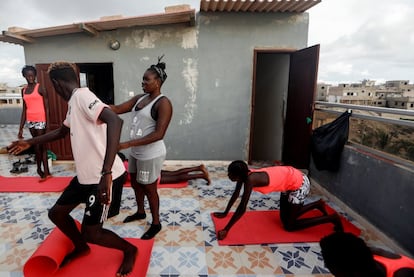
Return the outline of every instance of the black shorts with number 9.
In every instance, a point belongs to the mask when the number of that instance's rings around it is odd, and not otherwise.
[[[98,184],[83,185],[79,183],[78,178],[75,176],[70,183],[65,189],[55,204],[64,206],[67,205],[78,205],[82,203],[86,203],[86,206],[83,219],[82,224],[87,225],[93,225],[100,224],[103,212],[104,212],[104,206],[100,202],[97,196]],[[126,178],[126,174],[124,174],[113,181],[112,190],[112,199],[108,213],[108,218],[112,217],[119,214],[123,188]]]

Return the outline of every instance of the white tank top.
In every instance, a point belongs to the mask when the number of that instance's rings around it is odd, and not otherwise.
[[[153,106],[159,98],[164,96],[160,94],[143,108],[136,110],[137,105],[145,98],[149,97],[149,95],[146,95],[138,99],[131,111],[131,123],[129,133],[130,140],[138,139],[146,136],[151,133],[155,131],[157,121],[153,119],[151,115],[151,111]],[[136,146],[131,148],[131,154],[135,159],[146,160],[156,158],[161,156],[166,155],[166,148],[163,140],[162,139],[146,145]]]

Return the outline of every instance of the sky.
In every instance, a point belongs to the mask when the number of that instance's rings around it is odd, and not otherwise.
[[[319,4],[309,9],[309,23],[308,46],[320,44],[320,51],[318,77],[318,82],[323,82],[331,84],[359,82],[365,79],[374,80],[379,84],[383,83],[388,80],[408,80],[412,84],[414,80],[414,0],[323,0]],[[12,26],[16,26],[31,29],[41,28],[99,19],[100,17],[113,15],[134,16],[164,12],[164,7],[179,4],[188,4],[198,12],[200,0],[123,0],[119,1],[107,0],[73,0],[69,1],[55,0],[0,0],[0,31],[6,30]],[[0,83],[6,83],[10,86],[16,86],[26,83],[20,72],[25,63],[23,47],[8,43],[0,42]]]

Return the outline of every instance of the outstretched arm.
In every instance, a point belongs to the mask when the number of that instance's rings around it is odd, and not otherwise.
[[[116,105],[109,105],[111,109],[111,110],[117,114],[121,114],[126,113],[131,111],[137,101],[142,95],[141,93],[141,95],[137,95],[133,97],[129,100],[123,103]]]
[[[123,122],[112,110],[108,108],[104,108],[100,114],[98,118],[103,122],[107,124],[107,145],[101,172],[101,179],[98,188],[98,194],[101,198],[101,203],[105,204],[109,204],[111,200],[112,174],[112,168],[118,149],[119,139],[120,139]]]
[[[63,125],[61,127],[45,134],[40,136],[34,137],[30,139],[25,140],[21,140],[12,142],[13,143],[8,146],[9,152],[10,154],[14,154],[16,155],[28,149],[32,145],[38,144],[42,144],[56,140],[62,138],[68,134],[70,129]]]
[[[248,184],[244,183],[244,191],[240,203],[232,217],[223,230],[218,231],[218,239],[220,240],[224,239],[227,235],[227,234],[232,227],[242,216],[245,213],[247,206],[252,190],[252,186]],[[241,185],[238,189],[239,194]],[[233,202],[234,204],[235,199],[229,199],[234,201]],[[228,212],[227,208],[226,211]],[[237,186],[236,189],[237,191]]]
[[[230,199],[224,212],[217,212],[213,213],[214,216],[218,218],[223,218],[227,216],[227,215],[234,203],[236,201],[240,194],[241,188],[243,183],[241,182],[237,182],[236,187]]]

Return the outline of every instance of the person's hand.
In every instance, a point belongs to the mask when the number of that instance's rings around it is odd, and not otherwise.
[[[111,203],[111,199],[112,181],[112,174],[103,174],[101,178],[98,187],[98,193],[97,195],[101,203],[101,204],[105,204],[107,205]]]
[[[217,235],[217,239],[219,240],[223,240],[227,235],[228,231],[224,229],[223,230],[219,230]]]
[[[23,131],[21,130],[19,130],[18,135],[19,136],[17,136],[19,140],[23,139],[24,138],[23,135]]]
[[[214,212],[213,215],[218,218],[225,218],[227,215],[227,213],[225,212]]]
[[[8,153],[15,155],[19,154],[24,151],[30,148],[31,145],[24,140],[20,140],[18,141],[14,141],[7,147],[8,151]]]

